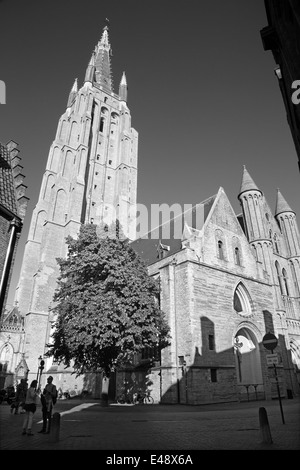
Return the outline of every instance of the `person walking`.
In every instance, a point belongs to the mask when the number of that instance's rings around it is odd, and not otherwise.
[[[45,387],[41,396],[43,423],[42,429],[38,432],[41,433],[46,434],[50,433],[53,406],[56,402],[57,396],[57,391],[56,387],[53,383],[53,377],[49,376],[47,380],[47,384]]]
[[[21,379],[21,380],[17,387],[15,402],[13,403],[14,407],[14,414],[18,414],[19,409],[20,405],[23,411],[24,408],[24,405],[26,400],[26,396],[28,387],[27,383],[27,379]]]
[[[23,423],[23,429],[22,434],[25,435],[31,436],[34,434],[32,433],[33,417],[36,410],[37,402],[37,401],[39,394],[36,388],[37,388],[37,380],[33,380],[28,390],[27,390],[24,408],[26,412]]]

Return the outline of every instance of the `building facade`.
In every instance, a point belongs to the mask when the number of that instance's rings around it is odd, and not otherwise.
[[[146,372],[140,371],[140,379],[144,375],[151,385],[154,399],[167,403],[182,403],[195,404],[264,398],[269,399],[278,397],[276,378],[277,374],[281,397],[290,397],[300,393],[300,240],[295,214],[278,190],[275,215],[273,216],[261,190],[256,185],[244,167],[241,187],[238,196],[243,212],[236,216],[222,187],[215,196],[208,199],[180,217],[172,220],[147,236],[134,241],[132,245],[146,261],[151,275],[158,278],[161,286],[161,308],[166,312],[171,329],[172,344],[161,353],[161,364],[153,363]],[[271,332],[278,340],[277,346],[271,353],[263,344],[263,337]],[[278,361],[275,371],[269,355],[275,353]],[[173,236],[182,224],[181,238]],[[130,369],[123,373],[130,377]],[[166,239],[166,227],[170,235]]]
[[[0,144],[0,280],[1,278],[0,290],[0,390],[4,385],[6,380],[11,381],[14,368],[14,356],[13,351],[19,351],[20,343],[20,339],[24,334],[24,321],[16,311],[8,313],[4,307],[6,303],[15,257],[22,228],[27,208],[28,198],[25,194],[27,188],[24,182],[23,168],[21,164],[21,158],[19,152],[18,145],[15,141],[11,141],[4,145]]]
[[[21,349],[23,357],[19,350],[13,348],[12,368],[24,358],[29,366],[29,380],[36,377],[40,357],[44,357],[50,340],[52,316],[51,307],[59,270],[56,258],[66,256],[67,246],[65,240],[68,235],[76,236],[82,223],[93,223],[98,224],[102,221],[109,223],[117,217],[121,223],[125,234],[130,240],[135,238],[135,226],[131,223],[136,205],[138,134],[132,127],[130,111],[127,105],[127,84],[125,72],[120,80],[119,93],[114,93],[111,66],[111,49],[108,26],[105,26],[87,67],[83,85],[79,89],[76,79],[69,95],[66,110],[59,119],[56,135],[50,149],[37,203],[33,212],[15,299],[21,316],[25,322],[25,334],[22,338],[23,343]],[[60,367],[48,358],[45,362],[44,372],[56,374],[55,382],[58,387],[76,390],[84,387],[82,381],[71,374],[72,370]]]
[[[263,44],[265,50],[272,52],[276,66],[275,71],[286,111],[286,115],[291,132],[298,158],[298,165],[300,171],[300,5],[298,0],[265,0],[265,8],[267,17],[268,25],[261,30],[261,36]]]

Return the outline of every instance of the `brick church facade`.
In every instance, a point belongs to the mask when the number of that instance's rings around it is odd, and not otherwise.
[[[16,365],[25,360],[29,368],[28,379],[36,378],[39,357],[44,357],[51,334],[52,315],[51,308],[58,272],[57,258],[66,256],[66,235],[76,236],[82,223],[98,224],[102,220],[110,221],[117,215],[133,247],[147,262],[149,274],[159,279],[161,290],[160,305],[167,315],[171,330],[171,345],[162,352],[161,357],[142,356],[131,368],[117,371],[111,381],[110,398],[114,399],[116,392],[127,380],[139,385],[146,380],[156,402],[193,404],[244,399],[250,395],[271,398],[277,394],[273,365],[269,366],[262,341],[265,333],[273,333],[278,339],[277,353],[278,361],[277,370],[282,396],[299,394],[300,346],[300,240],[295,214],[281,194],[277,193],[276,211],[273,216],[263,194],[244,167],[239,196],[242,212],[239,216],[235,214],[223,188],[216,194],[142,238],[136,238],[135,219],[137,178],[138,134],[131,126],[131,117],[127,102],[127,86],[125,72],[121,79],[118,94],[114,93],[111,74],[109,33],[107,25],[88,65],[81,89],[76,80],[70,93],[65,113],[60,117],[56,135],[50,150],[38,201],[33,213],[16,296],[18,313],[25,320],[25,332],[20,350],[14,349],[14,361],[10,365],[12,374]],[[83,389],[91,390],[96,397],[99,393],[99,379],[91,375],[77,377],[72,374],[73,370],[46,358],[44,373],[53,375],[56,386],[79,394]]]

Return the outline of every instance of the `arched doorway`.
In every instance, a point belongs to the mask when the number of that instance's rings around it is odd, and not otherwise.
[[[241,326],[238,330],[234,338],[234,347],[236,366],[236,372],[238,391],[240,398],[245,398],[248,400],[262,398],[262,393],[264,389],[260,355],[259,342],[251,329],[245,326]]]

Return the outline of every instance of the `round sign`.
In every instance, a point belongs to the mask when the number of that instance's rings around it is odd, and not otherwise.
[[[268,334],[264,335],[262,343],[265,348],[269,350],[273,350],[277,347],[278,341],[275,335],[271,333],[266,333]]]

